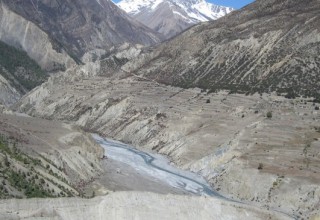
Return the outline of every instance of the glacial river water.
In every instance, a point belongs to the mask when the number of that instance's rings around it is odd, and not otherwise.
[[[171,186],[196,195],[205,195],[219,197],[223,197],[212,189],[208,183],[200,176],[194,173],[187,171],[182,170],[177,168],[172,165],[168,159],[161,155],[156,154],[152,153],[147,153],[136,149],[129,145],[124,144],[119,142],[107,139],[104,139],[97,135],[93,135],[96,141],[105,149],[107,157],[120,162],[124,163],[145,175],[151,177]]]
[[[161,155],[153,153],[147,153],[139,150],[129,145],[109,139],[105,139],[97,135],[93,134],[94,139],[105,149],[107,157],[120,162],[124,163],[145,175],[158,180],[160,182],[167,184],[172,187],[178,188],[188,193],[196,195],[202,195],[213,196],[225,200],[231,201],[236,203],[247,204],[242,202],[227,198],[223,196],[211,188],[204,178],[197,174],[192,172],[179,169],[170,163],[170,161],[165,157]],[[297,219],[297,217],[288,214],[280,210],[274,209],[273,211],[280,213],[284,215],[293,219]]]

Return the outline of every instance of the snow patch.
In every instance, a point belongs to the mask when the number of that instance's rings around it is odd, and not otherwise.
[[[182,17],[189,22],[195,23],[195,21],[202,22],[211,20],[215,20],[229,13],[234,10],[233,8],[215,5],[204,0],[123,0],[117,4],[119,7],[128,13],[134,15],[138,14],[143,11],[154,11],[160,4],[166,2],[177,6],[189,17],[187,17],[176,11],[172,9],[174,14],[176,14]]]

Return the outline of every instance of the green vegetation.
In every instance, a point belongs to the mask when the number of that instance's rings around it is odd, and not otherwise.
[[[41,159],[33,158],[19,150],[17,146],[17,142],[12,138],[8,138],[5,136],[0,135],[0,199],[15,198],[21,198],[25,197],[30,198],[60,197],[71,196],[75,194],[60,183],[63,182],[68,185],[67,180],[52,170],[53,166],[51,166]],[[49,175],[42,175],[43,171]],[[55,190],[51,187],[59,188],[59,190]]]
[[[15,187],[18,191],[24,190],[24,193],[27,198],[31,198],[38,197],[36,198],[54,197],[54,195],[48,190],[43,189],[44,182],[43,178],[41,182],[40,180],[39,183],[35,182],[35,178],[36,177],[27,179],[25,173],[20,172],[16,172],[13,170],[6,170],[10,172],[6,173],[8,177],[8,180],[11,186]]]
[[[0,74],[2,75],[9,81],[19,90],[23,93],[23,90],[30,90],[37,86],[41,84],[46,80],[48,76],[40,67],[37,63],[28,56],[26,52],[19,50],[0,41]]]
[[[43,187],[45,182],[43,179],[39,180],[38,174],[33,174],[25,170],[19,169],[16,168],[13,163],[10,163],[10,161],[16,161],[27,166],[36,166],[41,164],[41,161],[32,158],[23,153],[17,149],[15,142],[11,143],[4,136],[0,136],[0,156],[4,156],[4,163],[0,165],[1,177],[3,178],[0,184],[0,198],[20,197],[13,194],[22,194],[16,192],[22,192],[28,198],[38,197],[42,198],[47,197],[51,197],[55,196]],[[13,187],[16,193],[11,193]],[[8,146],[13,145],[10,147]]]
[[[23,153],[18,149],[17,150],[16,144],[14,141],[12,144],[12,148],[9,147],[9,142],[4,136],[0,136],[0,153],[1,153],[5,154],[6,158],[9,156],[14,160],[22,162],[24,164],[31,164],[35,166],[40,165],[41,163],[41,161],[37,159],[32,158]]]
[[[287,88],[287,95],[286,93],[285,98],[292,99],[297,98],[295,97],[299,97],[298,96],[293,88],[289,88],[288,90]]]

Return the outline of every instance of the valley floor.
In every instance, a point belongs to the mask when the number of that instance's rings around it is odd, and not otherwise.
[[[273,95],[258,95],[248,96],[237,94],[230,94],[224,91],[209,94],[199,89],[183,89],[159,84],[132,76],[120,79],[112,79],[96,76],[85,78],[74,73],[68,73],[62,76],[53,77],[47,82],[24,98],[17,104],[17,110],[38,117],[66,121],[73,123],[90,132],[98,133],[102,136],[118,140],[148,151],[152,150],[167,156],[179,167],[196,172],[204,176],[217,191],[238,200],[262,206],[266,209],[278,210],[301,219],[320,215],[319,207],[320,201],[320,130],[319,125],[320,113],[316,108],[317,104],[303,98],[291,100]],[[266,118],[269,111],[273,117]]]
[[[57,219],[61,220],[78,219],[125,219],[193,219],[197,217],[203,219],[239,219],[239,217],[249,219],[287,219],[286,215],[252,206],[228,201],[209,196],[189,196],[203,194],[201,189],[206,183],[201,177],[187,171],[183,171],[168,165],[169,161],[162,156],[150,153],[150,154],[134,150],[133,154],[127,145],[112,141],[105,142],[99,137],[95,136],[96,141],[105,146],[105,154],[108,158],[102,159],[100,165],[97,161],[93,164],[103,169],[90,174],[94,181],[88,183],[84,189],[86,196],[99,196],[92,199],[68,198],[34,199],[18,199],[0,200],[0,220],[23,219]],[[82,149],[78,144],[84,140],[72,138],[67,142],[68,136],[75,133],[77,138],[81,138],[81,133],[71,126],[60,122],[54,122],[22,115],[10,114],[0,114],[0,123],[4,126],[0,129],[1,133],[18,139],[20,144],[19,148],[28,155],[38,156],[42,155],[49,156],[53,160],[49,166],[53,166],[57,163],[78,163],[74,172],[78,172],[78,177],[93,168],[84,160],[98,158],[94,157],[75,158],[80,153],[86,155],[97,146],[89,146],[90,142],[84,143],[89,149]],[[29,166],[23,167],[17,162],[10,160],[12,170],[21,171],[29,168]],[[42,171],[40,176],[49,181],[59,181],[59,179],[51,179],[58,176]],[[144,162],[145,156],[156,159],[152,162],[164,171],[155,169]],[[73,186],[78,179],[61,172],[57,175],[64,175]],[[33,173],[37,173],[44,168],[40,165],[29,170]],[[68,161],[62,157],[66,154],[72,156],[74,160]],[[101,150],[97,150],[97,156],[101,158]],[[84,166],[80,168],[80,160]],[[58,149],[63,155],[57,154]],[[81,188],[74,188],[82,192]],[[111,191],[125,191],[115,193]],[[50,189],[55,189],[53,184]]]
[[[85,188],[85,194],[89,196],[93,194],[102,196],[111,193],[109,192],[124,191],[152,192],[162,194],[179,194],[177,195],[190,194],[184,191],[170,186],[156,179],[149,176],[145,175],[129,165],[119,161],[109,158],[102,161],[102,167],[104,170],[104,172]]]

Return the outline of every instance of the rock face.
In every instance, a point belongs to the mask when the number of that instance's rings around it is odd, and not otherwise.
[[[179,219],[202,219],[206,220],[217,219],[227,220],[246,219],[250,220],[263,219],[281,219],[285,220],[290,218],[279,213],[274,213],[270,211],[266,211],[256,208],[252,208],[242,205],[223,202],[217,199],[200,197],[187,197],[172,195],[160,195],[149,193],[124,192],[114,193],[109,195],[88,200],[78,199],[44,199],[16,200],[0,201],[0,220],[31,219],[52,219],[67,220],[71,219],[88,220],[119,219],[117,220],[137,219],[146,220],[153,219],[157,220],[168,219],[178,220]]]
[[[298,0],[269,0],[265,1],[259,0],[240,10],[232,13],[214,22],[205,23],[194,27],[168,42],[164,43],[145,58],[144,56],[139,60],[131,63],[125,70],[148,77],[162,83],[185,87],[199,87],[213,90],[222,89],[228,89],[233,91],[254,93],[275,91],[293,96],[299,94],[314,96],[319,96],[320,80],[320,62],[319,57],[320,39],[319,26],[320,18],[319,14],[320,4],[317,0],[308,1]]]
[[[166,38],[170,38],[180,33],[186,29],[200,22],[215,20],[235,10],[229,7],[220,6],[209,3],[204,0],[137,0],[122,0],[117,5],[131,16],[152,29],[163,34]]]
[[[0,76],[0,103],[4,105],[4,106],[8,106],[18,101],[22,96],[21,92],[20,92],[13,86],[11,84],[8,80],[1,75]]]
[[[56,53],[61,55],[65,52],[75,60],[79,60],[85,52],[98,48],[106,50],[114,46],[118,46],[126,43],[147,45],[151,45],[160,42],[159,35],[155,32],[134,20],[116,6],[110,0],[100,0],[96,1],[82,0],[73,1],[71,0],[64,1],[60,0],[43,0],[39,1],[29,0],[2,0],[3,15],[3,19],[12,18],[8,15],[16,16],[19,15],[19,19],[24,19],[24,21],[2,21],[6,23],[6,29],[2,30],[2,35],[8,35],[7,40],[8,42],[11,36],[19,35],[22,39],[16,39],[15,45],[18,46],[38,47],[31,51],[44,55],[41,48],[36,45],[44,44]],[[29,25],[43,31],[47,34],[46,39],[38,39],[35,31],[28,30]],[[37,38],[30,40],[27,44],[23,44],[25,41],[25,32]],[[25,48],[27,52],[30,48]]]

